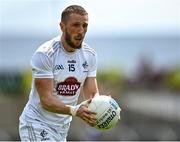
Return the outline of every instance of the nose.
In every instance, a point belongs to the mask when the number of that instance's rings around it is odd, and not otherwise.
[[[80,27],[79,25],[78,32],[79,34],[83,34],[85,31],[85,30],[82,25]]]

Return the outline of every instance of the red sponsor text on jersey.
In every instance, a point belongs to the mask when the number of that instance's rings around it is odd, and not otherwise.
[[[78,82],[78,80],[74,77],[68,77],[68,78],[64,80],[64,81],[57,84],[56,90],[58,94],[58,95],[69,96],[74,96],[79,88],[80,88],[80,84],[82,83]]]

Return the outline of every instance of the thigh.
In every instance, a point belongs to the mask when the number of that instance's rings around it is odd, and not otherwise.
[[[20,122],[19,127],[19,132],[21,140],[22,141],[66,141],[62,135],[60,135],[47,126],[41,123],[24,122]]]

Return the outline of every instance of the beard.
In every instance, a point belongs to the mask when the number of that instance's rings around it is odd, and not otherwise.
[[[76,49],[80,49],[82,46],[82,41],[78,46],[73,43],[72,41],[72,37],[67,31],[66,29],[65,35],[65,39],[68,45],[72,48]],[[83,38],[83,36],[81,35],[77,35],[76,39],[79,40]]]

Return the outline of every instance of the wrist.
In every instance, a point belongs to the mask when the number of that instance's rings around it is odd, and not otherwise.
[[[76,106],[68,105],[69,109],[69,113],[73,116],[76,116],[77,110],[78,110],[80,106],[78,105]]]
[[[66,105],[69,107],[69,112],[72,116],[76,116],[78,110],[80,106],[86,106],[87,107],[90,102],[90,100],[86,100],[84,101],[79,104],[75,106],[70,105]]]
[[[93,96],[95,97],[100,95],[101,94],[97,93]]]

